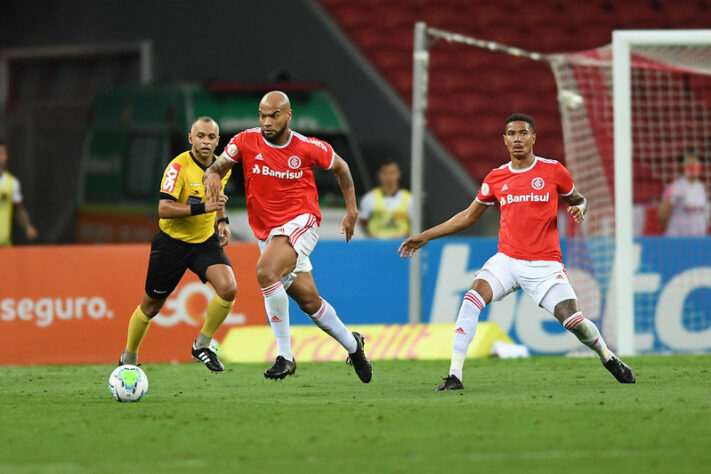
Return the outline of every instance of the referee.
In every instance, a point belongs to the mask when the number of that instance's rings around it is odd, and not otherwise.
[[[217,201],[206,201],[202,180],[204,172],[216,159],[214,151],[219,141],[219,126],[211,117],[200,117],[192,124],[188,139],[192,148],[176,157],[168,165],[162,179],[158,205],[159,229],[152,242],[143,300],[133,313],[129,322],[126,348],[119,360],[119,364],[137,364],[139,347],[151,323],[188,268],[204,282],[209,281],[216,293],[208,305],[206,319],[191,351],[194,359],[205,364],[211,372],[223,372],[224,367],[210,343],[213,336],[232,308],[237,292],[237,286],[230,262],[222,247],[229,243],[231,235],[224,209],[227,197],[222,193]],[[229,177],[229,172],[222,180],[222,190]],[[217,220],[217,233],[214,227]]]

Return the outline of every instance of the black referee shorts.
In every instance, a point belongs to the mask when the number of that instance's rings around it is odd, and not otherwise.
[[[219,242],[218,235],[214,234],[204,242],[195,244],[185,242],[172,238],[159,229],[151,242],[151,249],[145,287],[146,295],[156,299],[166,299],[178,284],[186,270],[189,269],[199,277],[204,284],[207,280],[206,273],[208,267],[215,264],[223,264],[232,266]]]

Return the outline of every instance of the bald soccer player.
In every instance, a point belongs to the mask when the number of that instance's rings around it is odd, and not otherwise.
[[[364,352],[364,339],[362,335],[348,330],[330,304],[320,296],[311,273],[312,267],[309,257],[319,238],[318,230],[321,218],[313,170],[313,166],[332,171],[336,176],[346,203],[346,215],[342,221],[341,233],[345,235],[346,243],[352,237],[358,214],[353,181],[348,165],[327,142],[304,136],[290,129],[292,113],[288,96],[280,91],[271,91],[263,97],[258,106],[260,127],[246,130],[233,137],[215,163],[208,168],[203,179],[209,202],[218,202],[223,179],[235,163],[241,162],[244,173],[249,224],[259,242],[261,255],[256,268],[257,278],[263,293],[267,317],[276,338],[277,356],[273,365],[265,371],[264,376],[270,379],[282,379],[295,372],[296,366],[291,346],[289,319],[289,295],[315,324],[341,344],[348,353],[347,362],[353,365],[356,373],[363,383],[371,382],[372,367]]]

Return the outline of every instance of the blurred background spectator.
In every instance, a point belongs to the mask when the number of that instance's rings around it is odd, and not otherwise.
[[[402,173],[398,163],[393,160],[388,160],[381,164],[378,171],[378,180],[380,185],[364,195],[359,208],[359,216],[362,228],[366,235],[376,238],[401,238],[410,234],[411,206],[410,191],[400,188],[400,181]]]
[[[683,168],[683,174],[667,186],[658,209],[658,215],[661,226],[666,236],[702,236],[707,234],[708,224],[708,196],[703,182],[699,179],[702,173],[703,167],[702,161],[698,153],[694,150],[685,150],[679,158]]]
[[[21,186],[19,180],[6,169],[9,158],[8,145],[4,142],[0,140],[0,246],[8,246],[12,245],[12,230],[13,216],[24,231],[27,239],[31,241],[35,240],[39,236],[36,228],[32,225],[30,217],[23,205]]]

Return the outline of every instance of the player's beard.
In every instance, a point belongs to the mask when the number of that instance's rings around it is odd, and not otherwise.
[[[265,133],[263,129],[261,131],[264,138],[265,139],[271,143],[276,144],[282,139],[286,132],[287,128],[286,124],[281,130],[277,130],[273,128],[271,129],[275,131],[274,132],[274,133],[270,139]]]

